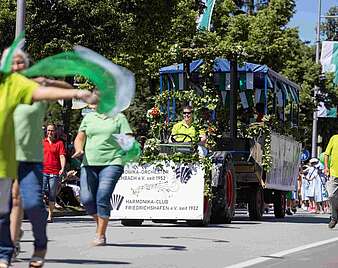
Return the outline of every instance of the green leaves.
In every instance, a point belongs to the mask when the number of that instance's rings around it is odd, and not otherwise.
[[[267,119],[267,123],[262,123],[252,124],[246,129],[245,136],[247,138],[249,138],[255,141],[258,141],[260,137],[264,138],[263,146],[262,165],[264,171],[268,172],[270,171],[272,167],[271,146],[271,125],[268,123],[269,119]]]

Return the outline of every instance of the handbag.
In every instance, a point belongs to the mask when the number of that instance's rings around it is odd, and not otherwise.
[[[336,181],[337,178],[335,177],[330,177],[328,181],[327,181],[325,185],[328,193],[328,197],[330,198],[334,196],[335,193],[338,189],[338,180]]]

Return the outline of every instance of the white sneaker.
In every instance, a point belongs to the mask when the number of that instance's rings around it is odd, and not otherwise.
[[[306,207],[304,203],[303,205],[302,203],[301,208],[305,211],[309,210],[308,209],[307,205]]]

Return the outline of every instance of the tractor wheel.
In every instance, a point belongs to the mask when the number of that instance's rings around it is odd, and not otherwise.
[[[285,218],[286,200],[284,192],[280,191],[275,191],[274,194],[274,212],[275,218]]]
[[[261,220],[264,212],[264,204],[263,189],[260,187],[254,187],[250,193],[248,205],[249,214],[249,218],[252,220]]]

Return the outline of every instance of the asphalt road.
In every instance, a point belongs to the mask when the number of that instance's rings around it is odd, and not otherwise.
[[[48,225],[49,241],[49,248],[45,267],[60,267],[64,268],[79,267],[91,267],[164,268],[192,268],[259,267],[338,267],[338,256],[336,252],[338,241],[338,229],[331,230],[327,228],[328,215],[312,215],[305,213],[299,213],[279,220],[275,219],[272,214],[266,215],[262,222],[250,221],[245,214],[238,214],[232,224],[212,225],[203,228],[189,227],[183,222],[176,224],[160,224],[147,221],[140,227],[124,227],[117,221],[110,221],[107,236],[108,245],[104,247],[91,247],[90,243],[95,233],[95,224],[88,216],[68,217],[56,218],[54,223]],[[25,232],[21,243],[22,251],[17,262],[13,263],[13,267],[26,267],[32,252],[32,235],[29,222],[22,225]]]

